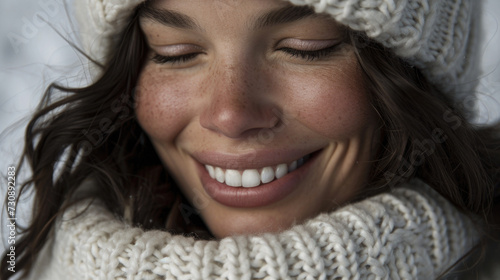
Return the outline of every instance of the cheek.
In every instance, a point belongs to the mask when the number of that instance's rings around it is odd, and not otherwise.
[[[313,71],[306,75],[296,76],[290,77],[286,83],[288,86],[287,92],[292,92],[292,96],[288,111],[292,112],[292,116],[304,126],[325,137],[338,140],[351,138],[351,136],[359,135],[360,131],[363,131],[377,121],[376,114],[369,101],[368,94],[362,82],[361,72],[354,63],[345,67],[334,69],[320,69],[317,71]]]
[[[180,79],[161,74],[161,70],[157,70],[153,67],[146,67],[140,76],[136,93],[136,116],[139,123],[147,134],[154,139],[169,140],[173,140],[180,130],[186,126],[189,121],[191,109],[189,105],[191,98],[189,92],[194,89],[189,86],[193,84],[184,82]]]

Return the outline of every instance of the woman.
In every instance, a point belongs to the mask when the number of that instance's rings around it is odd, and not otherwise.
[[[295,1],[134,1],[78,1],[76,9],[86,53],[96,60],[96,81],[84,89],[69,89],[54,85],[48,91],[42,107],[28,126],[25,155],[35,174],[26,185],[36,188],[34,219],[17,248],[17,267],[32,278],[214,279],[292,278],[317,279],[405,279],[434,278],[443,275],[489,233],[500,163],[498,127],[479,129],[470,124],[472,95],[476,82],[479,7],[470,2],[427,1],[395,2],[382,0],[378,5],[324,1],[309,2]],[[56,90],[74,93],[57,101],[51,96]],[[5,257],[2,266],[2,278],[11,277]]]

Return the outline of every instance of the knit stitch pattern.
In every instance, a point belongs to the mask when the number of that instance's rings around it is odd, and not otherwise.
[[[377,42],[394,51],[395,53],[420,69],[425,77],[455,101],[465,104],[473,104],[474,99],[469,98],[477,85],[479,73],[481,30],[481,16],[482,0],[332,0],[284,0],[296,5],[310,5],[319,13],[327,13],[338,22],[354,30],[362,32]],[[80,26],[82,43],[85,50],[98,61],[105,62],[109,55],[109,50],[117,45],[118,35],[124,27],[134,8],[145,0],[80,0],[75,2],[76,16]],[[472,112],[474,108],[464,108]]]
[[[47,245],[31,275],[32,279],[229,279],[395,279],[434,279],[467,252],[475,242],[478,235],[471,221],[459,212],[445,199],[420,181],[414,181],[391,191],[339,209],[328,214],[322,214],[304,223],[278,234],[227,237],[219,241],[203,241],[162,231],[147,231],[129,226],[113,216],[100,201],[94,202],[82,215],[77,216],[89,203],[82,203],[67,211],[57,226],[54,242]]]
[[[474,101],[473,99],[463,100],[471,96],[478,83],[480,55],[480,44],[482,37],[481,23],[482,1],[463,0],[316,0],[288,0],[297,5],[312,5],[317,13],[328,13],[338,22],[354,30],[365,32],[367,36],[386,47],[393,50],[396,55],[405,59],[410,63],[420,69],[426,78],[458,103]],[[471,113],[473,108],[464,108]]]
[[[105,62],[108,55],[108,51],[118,43],[118,34],[122,31],[133,11],[133,8],[145,0],[78,0],[74,2],[75,16],[79,26],[79,32],[83,49],[94,59],[101,62]]]

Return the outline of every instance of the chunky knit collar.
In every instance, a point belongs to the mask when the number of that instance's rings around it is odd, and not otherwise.
[[[235,236],[216,241],[202,241],[161,231],[147,231],[129,226],[113,216],[100,201],[93,202],[83,215],[75,216],[89,205],[87,201],[67,211],[55,229],[55,238],[46,244],[31,274],[31,279],[255,279],[434,279],[451,266],[472,248],[478,238],[478,234],[469,218],[461,214],[445,199],[420,181],[413,181],[385,193],[316,217],[279,234],[264,234],[256,236]]]

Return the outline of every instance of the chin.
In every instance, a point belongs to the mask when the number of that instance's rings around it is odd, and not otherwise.
[[[217,238],[222,238],[230,236],[245,235],[258,235],[266,233],[276,233],[284,231],[290,228],[296,224],[300,223],[309,218],[318,211],[314,211],[311,215],[304,215],[305,211],[301,212],[298,208],[292,209],[255,209],[252,211],[241,209],[224,209],[216,207],[209,209],[213,211],[202,212],[202,217],[212,234]],[[219,212],[218,210],[224,210]]]
[[[283,231],[291,227],[292,223],[290,225],[271,223],[257,223],[259,222],[251,223],[237,223],[230,225],[226,225],[220,226],[220,225],[209,227],[213,236],[219,239],[232,236],[251,235],[259,235],[267,233],[278,233]]]

